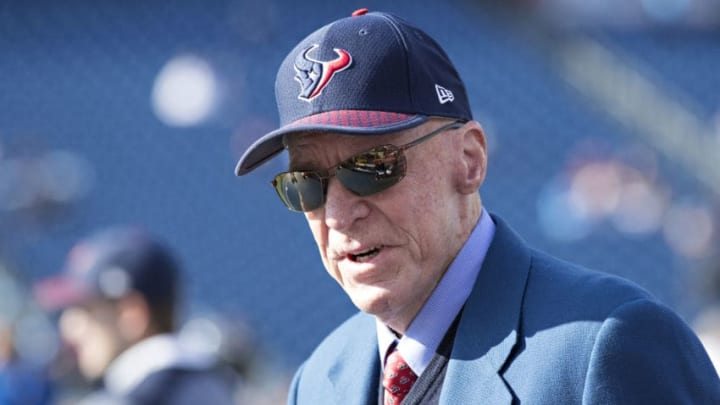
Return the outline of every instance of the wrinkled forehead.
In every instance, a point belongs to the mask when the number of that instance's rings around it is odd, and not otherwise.
[[[310,167],[315,166],[328,166],[355,154],[372,148],[378,145],[395,142],[399,134],[367,135],[354,135],[335,133],[298,133],[285,136],[284,143],[292,166]]]
[[[405,130],[379,134],[352,134],[332,132],[302,132],[287,134],[283,139],[283,145],[292,153],[310,147],[326,147],[330,148],[345,147],[352,149],[359,147],[371,147],[384,144],[389,144],[400,145],[410,141],[416,136],[428,132],[439,124],[433,120],[421,125]]]
[[[291,134],[284,137],[283,143],[290,152],[310,147],[347,147],[382,144],[402,139],[402,135],[409,131],[400,132],[370,135],[356,135],[340,133],[324,132],[308,132]]]

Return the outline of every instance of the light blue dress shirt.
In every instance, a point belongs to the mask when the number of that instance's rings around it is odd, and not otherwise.
[[[431,295],[428,299],[397,344],[397,349],[413,371],[418,377],[427,368],[446,332],[457,315],[460,311],[471,292],[495,232],[495,225],[484,208],[480,219],[467,240]],[[379,352],[381,363],[384,369],[385,356],[388,349],[397,339],[394,333],[380,321],[376,321]]]

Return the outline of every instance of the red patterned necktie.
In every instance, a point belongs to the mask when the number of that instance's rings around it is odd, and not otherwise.
[[[387,358],[383,376],[384,398],[384,405],[399,405],[407,394],[418,377],[410,368],[400,354],[398,350],[393,349]]]

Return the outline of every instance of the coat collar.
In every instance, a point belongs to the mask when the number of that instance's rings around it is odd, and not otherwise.
[[[479,397],[486,403],[512,403],[512,396],[500,373],[517,341],[522,303],[531,260],[529,250],[519,236],[497,217],[493,216],[496,227],[495,237],[489,249],[474,288],[463,309],[440,399],[440,403],[475,403]]]
[[[378,354],[378,347],[376,335],[375,320],[373,316],[363,313],[358,313],[350,326],[355,330],[346,341],[341,351],[343,355],[337,358],[328,370],[328,377],[334,389],[336,399],[333,403],[366,405],[370,404],[377,405],[378,384],[380,377],[380,360]],[[367,365],[367,367],[359,367],[359,365]],[[371,359],[370,365],[367,360]]]

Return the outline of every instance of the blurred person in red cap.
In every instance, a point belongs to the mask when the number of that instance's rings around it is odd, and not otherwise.
[[[220,369],[217,359],[206,352],[196,351],[186,345],[175,335],[177,313],[180,302],[181,273],[178,263],[168,247],[142,229],[127,226],[103,230],[78,243],[69,253],[65,269],[61,275],[41,281],[35,289],[37,299],[44,308],[61,310],[59,321],[62,338],[75,350],[78,368],[82,375],[97,388],[82,400],[82,404],[173,404],[199,404],[208,405],[233,404],[234,383],[225,371]]]

